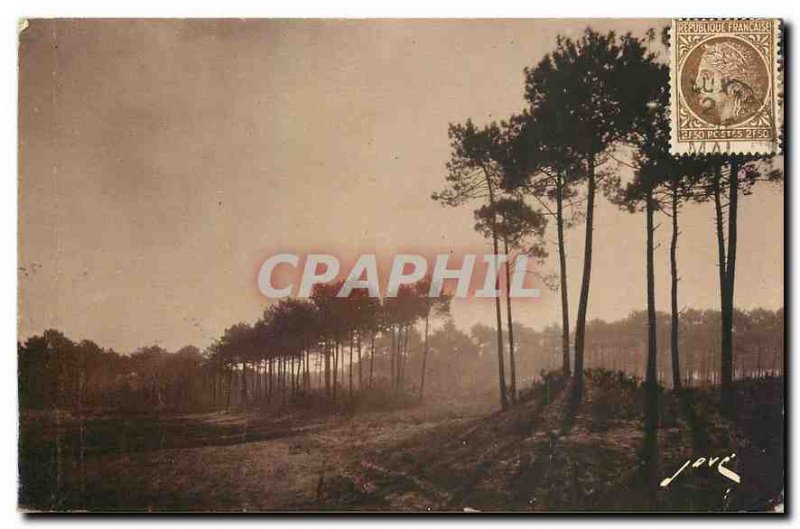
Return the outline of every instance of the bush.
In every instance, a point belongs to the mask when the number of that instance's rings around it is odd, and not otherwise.
[[[566,386],[567,380],[561,371],[553,371],[547,372],[543,370],[540,373],[540,380],[536,382],[527,390],[520,391],[519,400],[523,402],[536,398],[541,400],[544,405],[548,405],[557,395],[561,393]]]
[[[604,431],[608,429],[612,419],[621,420],[629,420],[641,417],[642,411],[642,398],[643,394],[641,380],[637,377],[628,375],[621,371],[612,371],[599,368],[586,370],[587,387],[588,391],[587,398],[593,429],[599,431]]]

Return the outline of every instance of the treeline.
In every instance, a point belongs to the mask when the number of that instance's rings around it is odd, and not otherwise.
[[[47,330],[43,334],[31,337],[18,346],[18,386],[20,407],[24,409],[120,409],[130,411],[148,411],[161,408],[200,409],[211,405],[206,392],[214,372],[207,359],[196,347],[188,346],[172,353],[156,345],[144,347],[129,355],[120,354],[110,349],[103,348],[88,339],[75,343],[58,330]]]
[[[782,376],[784,365],[784,309],[770,310],[759,308],[750,311],[734,311],[734,354],[737,360],[733,376],[738,379]],[[647,351],[646,328],[648,323],[646,311],[636,311],[624,319],[611,322],[591,319],[587,324],[586,367],[622,371],[643,380],[646,375],[644,359]],[[719,311],[688,309],[682,312],[679,348],[685,352],[680,365],[682,386],[693,387],[720,384],[720,339],[721,316]],[[522,371],[528,373],[535,369],[555,370],[560,368],[562,360],[560,347],[561,329],[556,324],[537,332],[515,323],[519,328],[518,339]],[[671,342],[671,318],[668,313],[658,312],[656,325],[660,348],[656,376],[660,386],[672,388]]]
[[[283,405],[302,398],[333,398],[334,391],[344,403],[370,397],[370,393],[397,398],[420,395],[423,388],[430,398],[482,398],[495,380],[497,346],[494,328],[477,323],[466,333],[448,319],[429,334],[426,347],[424,322],[404,327],[401,348],[398,330],[385,326],[360,338],[354,333],[353,362],[349,360],[350,341],[339,341],[339,353],[320,335],[311,339],[300,363],[292,350],[274,348],[260,357],[243,342],[231,341],[235,334],[243,338],[257,327],[243,324],[231,327],[220,340],[202,352],[190,345],[171,353],[158,346],[146,346],[127,356],[85,340],[74,342],[56,330],[48,330],[19,344],[19,400],[22,409],[114,409],[128,411],[180,410],[193,411],[252,405]],[[784,309],[735,311],[736,378],[752,378],[783,375],[784,360]],[[646,312],[638,311],[619,321],[590,320],[587,324],[587,368],[601,367],[645,378],[643,359],[647,345],[641,329],[647,324]],[[722,322],[718,311],[689,309],[682,313],[680,347],[687,352],[681,366],[684,387],[719,384],[719,328]],[[515,322],[520,384],[528,385],[546,371],[561,369],[561,328],[555,324],[538,331]],[[671,386],[671,366],[669,362],[670,316],[660,312],[657,318],[659,341],[663,349],[658,369],[659,384]],[[326,355],[332,355],[327,385],[324,365]],[[350,389],[351,366],[353,374],[353,394]],[[273,318],[278,308],[266,310]],[[366,339],[360,351],[357,343]],[[398,391],[398,375],[403,377]]]
[[[431,318],[449,311],[449,297],[429,298],[430,279],[426,278],[412,285],[402,285],[396,296],[382,300],[371,297],[363,290],[353,290],[348,297],[337,297],[344,282],[316,285],[309,300],[286,299],[268,307],[256,323],[233,325],[202,354],[195,347],[187,347],[171,355],[158,346],[146,347],[128,356],[105,350],[90,341],[74,343],[59,332],[50,330],[19,345],[20,404],[25,408],[116,406],[152,408],[184,408],[260,404],[283,404],[314,389],[329,401],[353,399],[356,391],[377,388],[384,392],[402,394],[413,384],[417,398],[423,398],[428,355]],[[419,365],[410,366],[409,357],[412,342],[421,353]]]
[[[560,292],[561,371],[570,378],[573,401],[581,401],[585,369],[590,360],[589,328],[594,246],[595,209],[602,196],[621,209],[641,215],[646,244],[641,258],[647,272],[642,279],[646,284],[645,317],[639,330],[647,352],[638,359],[645,378],[647,431],[652,435],[658,423],[658,384],[667,354],[672,386],[679,390],[688,370],[680,364],[705,353],[719,365],[707,372],[717,374],[724,412],[733,413],[733,372],[745,365],[734,356],[745,349],[735,343],[735,283],[738,248],[739,199],[751,193],[759,182],[782,182],[783,173],[770,156],[709,153],[689,158],[670,155],[668,33],[664,29],[660,43],[654,30],[641,37],[597,32],[588,28],[577,38],[558,37],[553,50],[524,72],[524,104],[519,113],[481,127],[470,119],[449,126],[451,149],[444,189],[431,197],[449,207],[471,206],[476,230],[491,241],[493,248],[545,258],[552,247],[558,255],[557,288]],[[680,211],[687,202],[708,203],[714,222],[705,227],[715,233],[717,254],[708,267],[718,267],[719,310],[718,345],[700,350],[682,350],[682,315],[679,310],[680,231]],[[504,324],[500,299],[495,302],[495,324],[500,404],[505,408],[514,401],[515,327],[510,296],[506,301]],[[669,333],[664,334],[656,312],[655,241],[656,220],[660,214],[668,218],[671,229],[669,247],[670,293]],[[582,269],[578,278],[567,276],[566,255],[582,252]],[[564,232],[582,223],[584,240],[579,248],[568,248]],[[567,283],[578,279],[579,294],[573,320]],[[505,365],[505,357],[512,363],[509,376]],[[741,84],[747,80],[733,78],[726,81]],[[554,233],[548,234],[547,226],[554,224]]]
[[[344,281],[315,285],[309,300],[285,299],[267,308],[260,319],[252,325],[238,324],[228,329],[210,348],[210,359],[226,377],[218,380],[213,392],[216,398],[224,398],[226,409],[232,401],[235,372],[240,371],[241,402],[246,402],[252,398],[285,401],[314,388],[313,372],[318,376],[317,386],[323,390],[325,398],[332,401],[345,397],[352,399],[356,391],[374,388],[376,380],[375,365],[376,339],[379,335],[390,338],[392,344],[388,350],[388,372],[382,389],[402,393],[410,379],[419,375],[419,397],[423,397],[431,317],[449,312],[449,297],[431,298],[427,296],[431,279],[426,278],[412,285],[402,285],[395,296],[382,299],[370,296],[365,289],[352,289],[346,297],[338,296]],[[408,358],[411,332],[420,324],[424,325],[423,356],[419,373],[409,374]]]

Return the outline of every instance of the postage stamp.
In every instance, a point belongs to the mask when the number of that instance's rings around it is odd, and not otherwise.
[[[674,19],[671,24],[670,47],[671,131],[671,153],[676,154],[767,154],[779,152],[783,118],[783,93],[780,46],[781,25],[779,19]]]

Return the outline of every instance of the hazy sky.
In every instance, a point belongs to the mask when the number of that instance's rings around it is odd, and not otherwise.
[[[638,33],[667,21],[220,21],[32,21],[20,37],[19,338],[53,327],[76,339],[89,338],[124,352],[155,342],[171,349],[190,343],[203,347],[233,322],[256,320],[267,301],[257,290],[256,273],[264,258],[277,250],[316,251],[352,256],[360,252],[447,251],[488,251],[489,247],[473,230],[472,208],[447,209],[430,200],[430,193],[442,188],[449,151],[447,124],[471,117],[481,124],[523,109],[523,71],[553,47],[557,33],[576,35],[587,25]],[[616,319],[644,306],[644,216],[620,212],[603,199],[598,202],[589,318]],[[736,298],[738,307],[783,305],[783,188],[762,187],[741,202]],[[681,306],[716,307],[718,303],[713,211],[708,204],[684,210],[680,251]],[[517,301],[518,321],[536,328],[559,320],[559,293],[545,291],[542,300]],[[659,308],[668,309],[668,218],[661,217],[656,258]],[[583,230],[577,227],[568,233],[571,304],[577,306]],[[458,325],[492,321],[492,304],[475,300],[458,302],[453,311]],[[555,247],[544,272],[556,272]]]

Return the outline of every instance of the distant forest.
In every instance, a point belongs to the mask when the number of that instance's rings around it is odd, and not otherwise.
[[[142,348],[130,354],[121,354],[88,340],[74,342],[57,330],[48,330],[19,344],[19,396],[22,409],[99,409],[142,412],[163,410],[186,411],[221,409],[231,406],[279,406],[325,392],[325,340],[314,339],[307,348],[248,341],[267,323],[263,319],[253,326],[241,325],[230,328],[223,337],[203,352],[191,345],[172,352],[155,345]],[[338,346],[328,344],[331,364],[328,391],[345,404],[364,392],[391,392],[401,368],[404,390],[413,394],[419,393],[425,352],[424,321],[405,327],[401,336],[397,327],[366,335],[354,334]],[[489,393],[496,379],[494,328],[478,323],[466,333],[448,320],[429,335],[425,387],[431,398],[447,396],[469,398],[470,393]],[[784,309],[734,312],[736,378],[778,376],[784,373]],[[643,378],[647,314],[641,310],[613,323],[594,319],[587,324],[587,368],[603,367]],[[680,334],[684,385],[697,387],[719,383],[719,311],[686,310],[682,313]],[[531,382],[544,372],[561,368],[561,329],[554,325],[538,331],[515,322],[520,381]],[[669,314],[658,313],[659,343],[665,354],[660,354],[659,381],[667,388],[671,382]],[[349,364],[351,337],[353,344],[353,364]],[[363,342],[359,356],[358,341]]]

